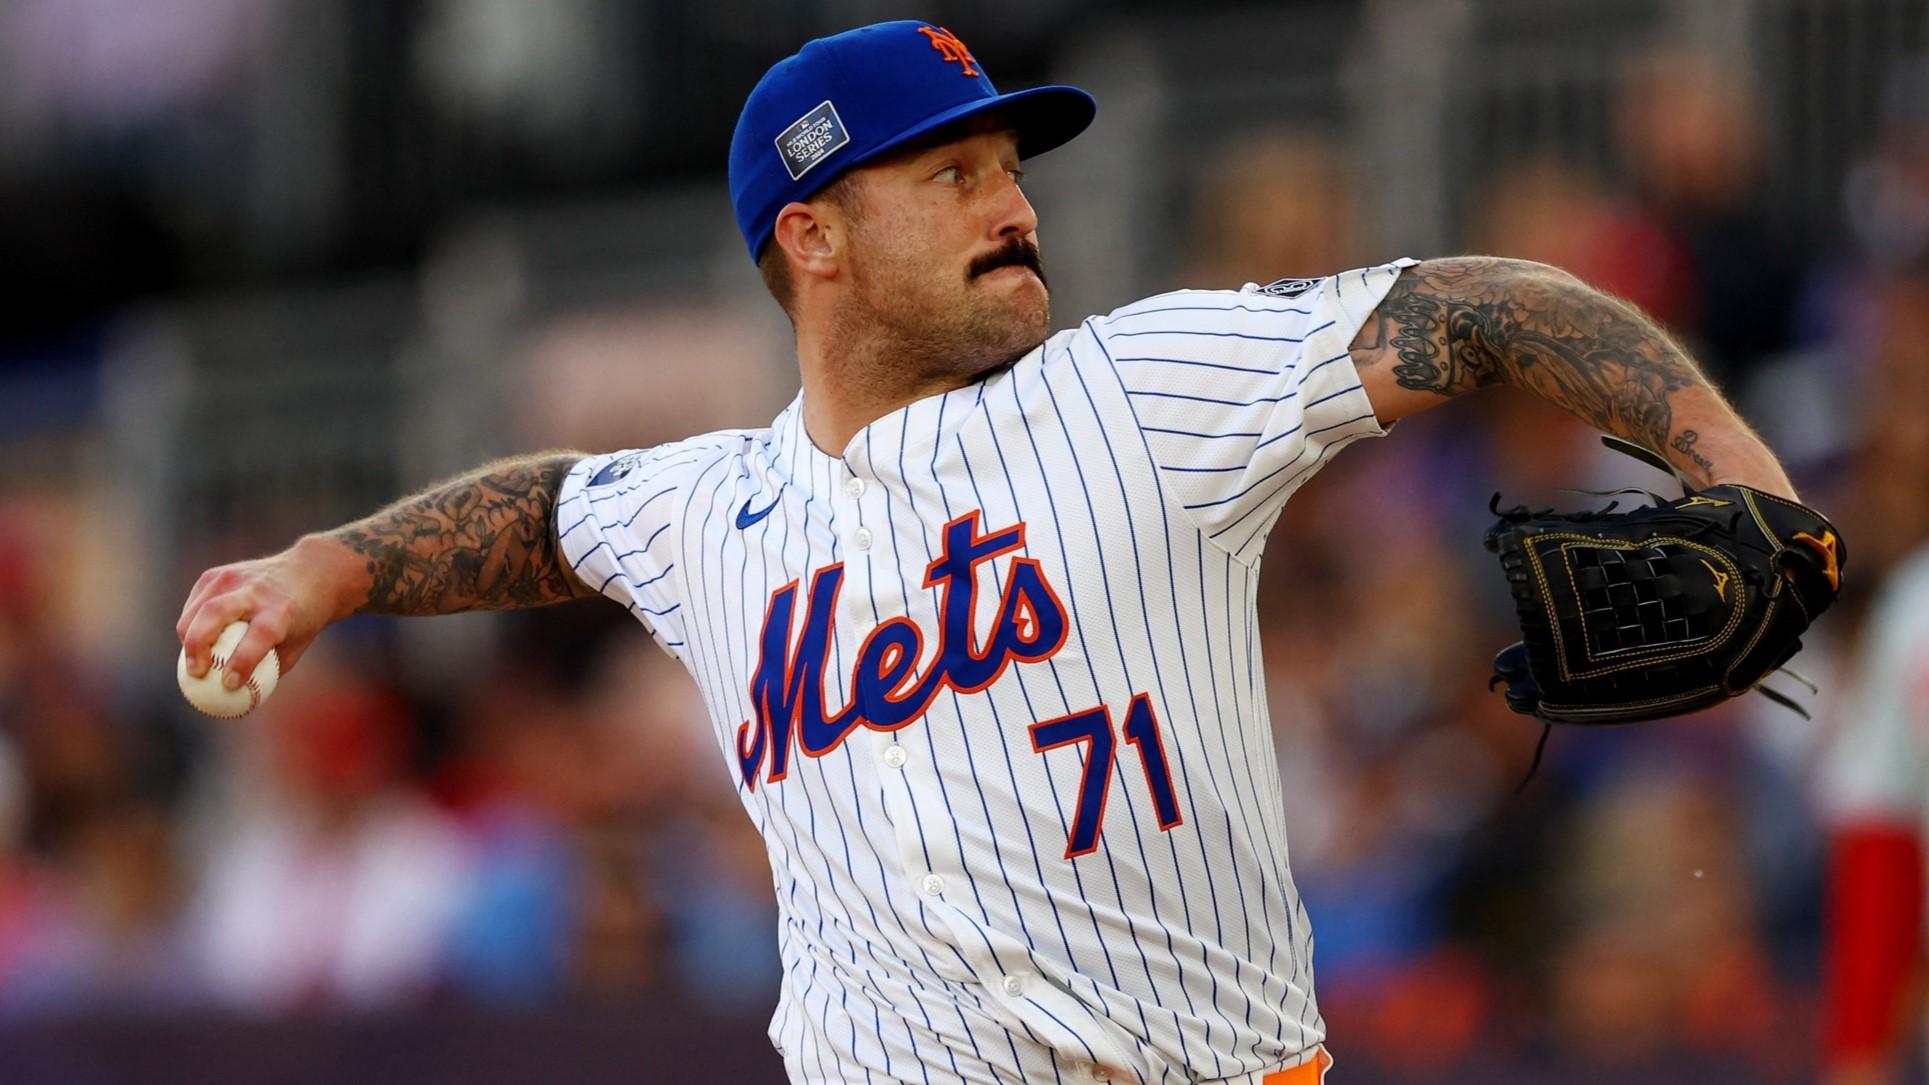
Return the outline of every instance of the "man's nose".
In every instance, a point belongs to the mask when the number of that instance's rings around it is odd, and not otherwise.
[[[1003,179],[995,191],[996,210],[992,224],[993,236],[999,238],[1013,236],[1026,237],[1036,232],[1038,223],[1036,212],[1017,182],[1008,175],[1002,175]]]

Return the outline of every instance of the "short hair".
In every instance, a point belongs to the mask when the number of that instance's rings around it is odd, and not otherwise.
[[[795,285],[788,262],[774,234],[767,240],[757,260],[757,267],[766,288],[787,315],[791,317],[795,296]],[[837,207],[849,219],[854,221],[860,218],[861,205],[857,170],[851,170],[839,177],[810,199],[827,201]]]

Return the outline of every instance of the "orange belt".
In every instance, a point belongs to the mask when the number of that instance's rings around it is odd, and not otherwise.
[[[1262,1085],[1321,1085],[1326,1072],[1332,1066],[1332,1060],[1323,1048],[1319,1048],[1314,1058],[1298,1066],[1269,1074],[1262,1080]]]

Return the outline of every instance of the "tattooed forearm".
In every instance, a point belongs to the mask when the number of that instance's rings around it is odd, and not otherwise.
[[[1686,457],[1707,473],[1713,474],[1713,465],[1708,459],[1696,450],[1696,444],[1700,436],[1695,429],[1684,429],[1671,443],[1671,447]]]
[[[587,595],[561,556],[554,518],[557,494],[570,466],[582,457],[575,453],[547,453],[534,457],[500,462],[396,503],[370,517],[330,532],[330,536],[364,559],[371,586],[356,613],[421,615],[540,606]]]
[[[1426,261],[1403,272],[1353,343],[1353,354],[1363,376],[1397,396],[1415,393],[1451,396],[1483,386],[1509,384],[1525,389],[1598,427],[1667,456],[1693,479],[1703,484],[1732,469],[1778,482],[1780,467],[1698,370],[1683,350],[1639,311],[1554,268],[1525,261],[1481,256]],[[1391,368],[1385,376],[1370,374],[1373,365]],[[1425,405],[1408,402],[1405,412]]]
[[[1459,258],[1426,262],[1404,273],[1378,309],[1379,335],[1389,341],[1398,360],[1394,370],[1400,387],[1449,395],[1498,382],[1521,386],[1605,430],[1659,451],[1670,447],[1676,394],[1692,387],[1712,391],[1685,353],[1641,313],[1556,269],[1528,262],[1493,258]]]

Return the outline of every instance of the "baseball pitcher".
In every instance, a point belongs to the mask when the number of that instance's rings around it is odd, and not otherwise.
[[[251,622],[232,667],[245,675],[272,645],[289,668],[328,623],[355,614],[421,615],[543,605],[599,593],[628,609],[701,687],[724,765],[766,845],[781,917],[782,995],[768,1032],[794,1082],[1210,1082],[1312,1085],[1329,1064],[1313,980],[1314,935],[1292,881],[1257,636],[1254,589],[1268,531],[1295,490],[1342,448],[1449,396],[1511,383],[1658,455],[1739,515],[1746,496],[1792,495],[1784,471],[1679,348],[1641,314],[1553,268],[1501,258],[1406,259],[1319,279],[1149,297],[1054,333],[1037,214],[1024,192],[1022,162],[1073,139],[1096,115],[1087,93],[1058,85],[1000,95],[967,45],[943,27],[901,20],[816,40],[771,68],[744,104],[729,156],[729,185],[746,249],[793,325],[802,392],[771,424],[604,455],[557,451],[499,462],[266,558],[204,572],[184,606],[177,631],[196,669],[226,623]],[[1789,595],[1738,561],[1720,594]]]

